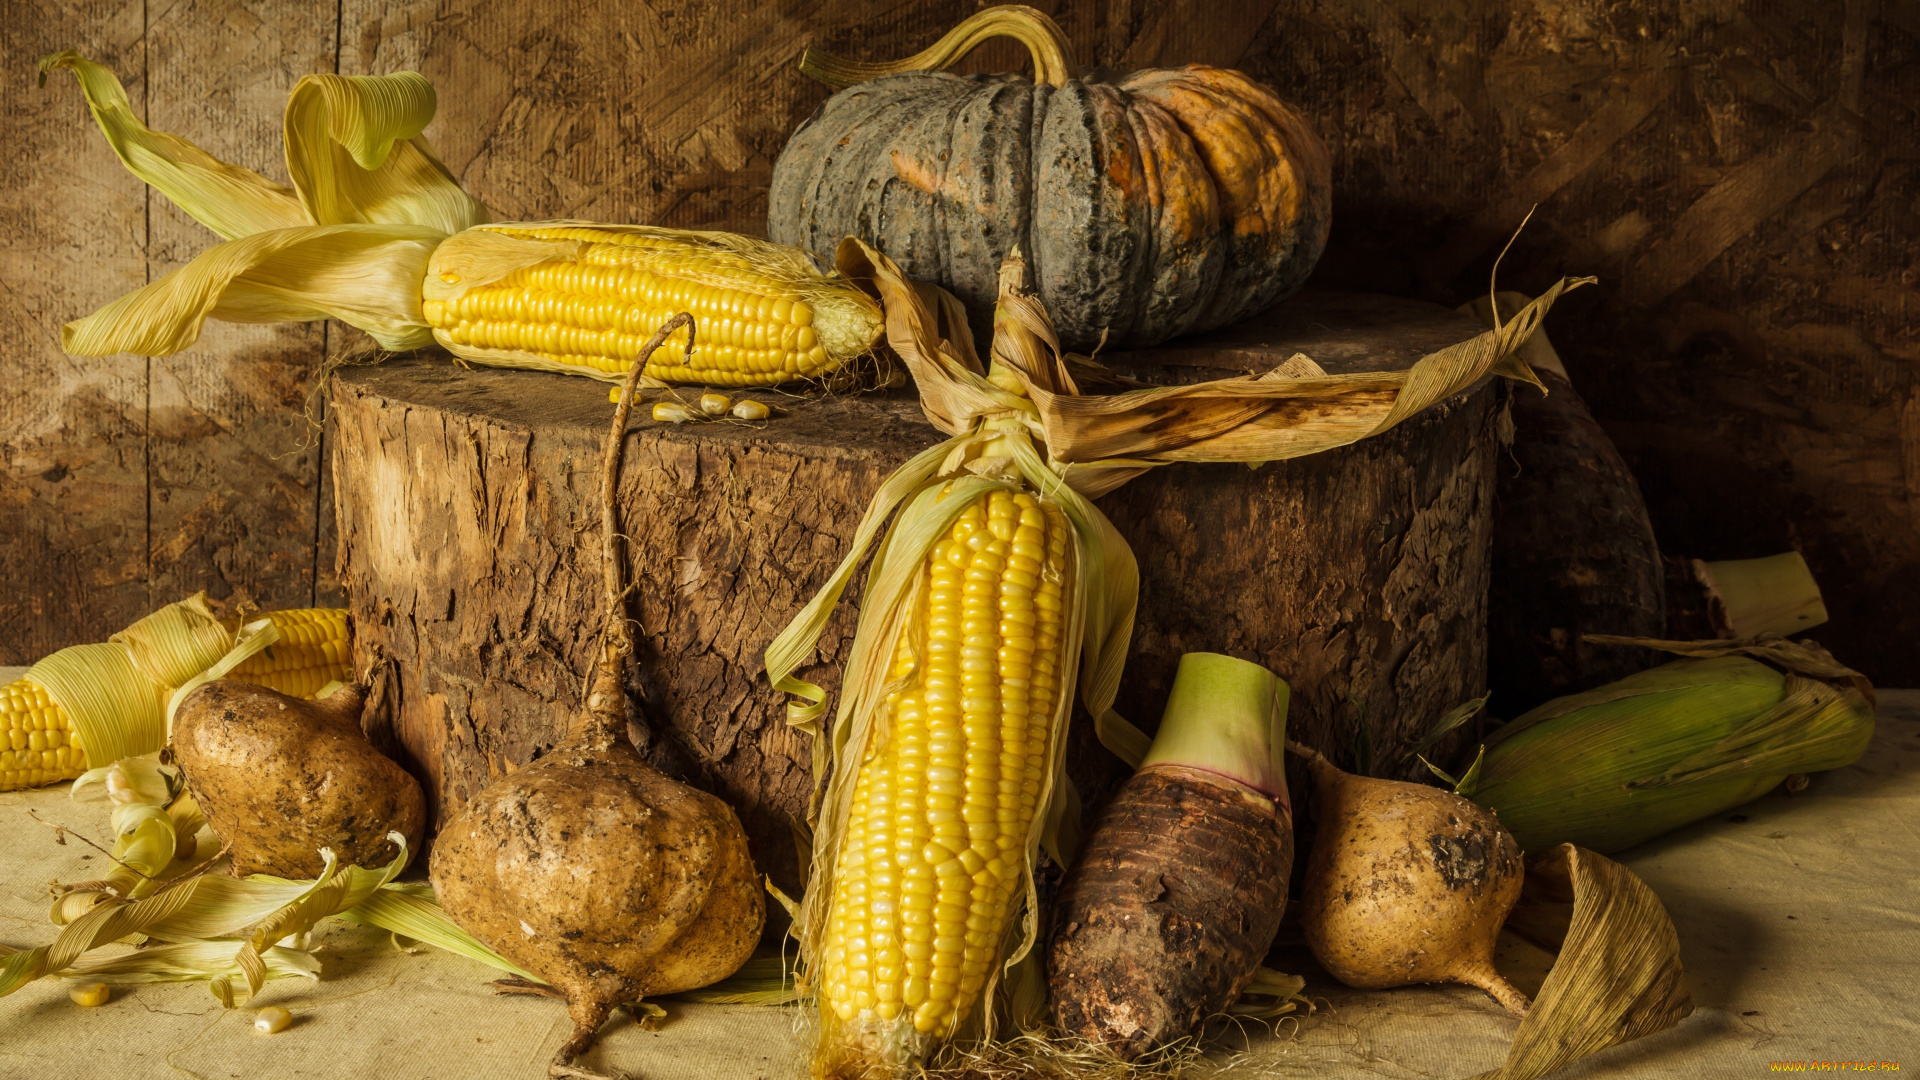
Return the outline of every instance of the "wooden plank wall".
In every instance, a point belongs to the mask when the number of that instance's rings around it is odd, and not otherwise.
[[[1920,586],[1920,172],[1920,7],[1903,0],[1162,0],[1039,0],[1066,27],[1084,61],[1119,69],[1192,60],[1245,67],[1314,115],[1336,156],[1336,227],[1320,281],[1456,302],[1483,288],[1495,253],[1530,206],[1539,213],[1503,264],[1503,285],[1536,289],[1561,273],[1600,273],[1603,285],[1571,296],[1551,326],[1576,379],[1641,476],[1667,549],[1716,559],[1801,547],[1825,583],[1835,623],[1817,636],[1885,682],[1920,682]],[[924,0],[619,0],[501,4],[466,0],[190,0],[168,7],[75,0],[0,0],[0,135],[9,151],[0,167],[0,304],[0,663],[106,634],[152,606],[196,589],[271,606],[337,597],[320,446],[300,413],[321,358],[351,343],[339,328],[212,328],[196,348],[173,358],[66,359],[57,349],[59,325],[192,256],[212,237],[126,177],[92,128],[70,79],[33,91],[33,61],[61,47],[78,46],[119,71],[151,125],[187,135],[219,155],[280,178],[279,115],[286,90],[305,72],[423,70],[440,90],[440,117],[428,133],[457,176],[502,217],[566,216],[764,231],[765,189],[784,135],[826,95],[791,66],[807,41],[868,58],[908,54],[973,6]],[[996,43],[966,65],[974,71],[1016,67],[1018,52]]]

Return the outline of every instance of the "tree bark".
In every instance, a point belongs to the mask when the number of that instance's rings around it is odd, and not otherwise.
[[[596,463],[608,409],[604,384],[540,373],[463,370],[434,355],[342,370],[334,379],[330,419],[342,571],[356,622],[355,654],[364,665],[379,650],[395,660],[394,731],[440,814],[557,744],[581,704],[601,621]],[[1383,770],[1445,709],[1482,691],[1486,661],[1486,602],[1494,453],[1493,388],[1485,383],[1364,444],[1268,466],[1166,466],[1099,502],[1134,548],[1142,573],[1139,617],[1119,709],[1149,731],[1156,725],[1180,653],[1203,648],[1267,664],[1293,686],[1292,734],[1350,763],[1362,715]],[[811,752],[761,671],[761,652],[843,558],[864,505],[893,468],[939,439],[908,390],[843,397],[752,395],[781,409],[770,422],[669,425],[636,419],[620,483],[639,647],[632,685],[650,723],[638,740],[651,759],[734,803],[754,840],[756,861],[785,889],[800,885],[793,838],[811,789]],[[1331,371],[1394,369],[1479,331],[1472,321],[1433,305],[1360,294],[1306,294],[1232,331],[1104,360],[1121,372],[1161,383],[1270,369],[1299,351]],[[1090,814],[1126,770],[1097,745],[1079,716],[1070,762]],[[816,663],[797,674],[833,689],[853,637],[857,584],[823,633]]]

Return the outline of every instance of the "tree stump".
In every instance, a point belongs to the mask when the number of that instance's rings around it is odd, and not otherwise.
[[[333,379],[330,418],[342,577],[351,598],[359,662],[384,652],[399,664],[395,731],[439,814],[556,744],[578,714],[601,622],[597,474],[610,409],[605,385],[568,376],[459,368],[438,354],[343,369]],[[1141,604],[1119,711],[1152,731],[1181,652],[1221,651],[1269,665],[1293,686],[1292,735],[1349,762],[1364,715],[1376,762],[1391,767],[1434,718],[1484,686],[1495,388],[1483,383],[1370,442],[1266,467],[1168,465],[1099,500],[1140,559]],[[638,408],[620,486],[641,650],[633,685],[644,700],[643,750],[670,770],[729,799],[746,821],[760,866],[785,888],[800,884],[792,837],[812,791],[811,751],[764,678],[761,652],[842,559],[866,502],[894,467],[939,439],[910,390],[823,399],[754,393],[782,411],[767,423],[655,424]],[[1104,359],[1123,373],[1162,383],[1266,370],[1303,351],[1331,372],[1398,367],[1478,332],[1473,321],[1431,304],[1358,294],[1308,293],[1230,331]],[[853,636],[857,581],[800,676],[834,688]],[[1069,753],[1089,810],[1124,770],[1093,741],[1082,715]]]

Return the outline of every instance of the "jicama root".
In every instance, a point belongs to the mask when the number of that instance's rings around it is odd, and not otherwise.
[[[1380,989],[1422,983],[1457,982],[1482,988],[1516,1016],[1525,1016],[1529,999],[1495,970],[1492,954],[1501,925],[1521,893],[1524,872],[1519,845],[1491,812],[1456,794],[1428,785],[1364,778],[1342,772],[1314,750],[1290,742],[1289,749],[1306,759],[1314,781],[1315,841],[1309,857],[1302,900],[1302,926],[1308,946],[1321,965],[1344,984],[1361,989]]]
[[[391,857],[390,832],[403,834],[411,847],[420,844],[426,818],[424,796],[417,780],[367,742],[359,724],[367,687],[353,684],[315,702],[243,682],[223,679],[206,682],[182,699],[173,721],[172,753],[198,806],[217,835],[231,847],[234,875],[263,872],[296,879],[316,878],[325,869],[318,850],[328,848],[344,863],[374,867]]]
[[[644,997],[698,988],[731,975],[752,954],[764,922],[764,904],[743,828],[733,810],[718,798],[674,781],[645,762],[625,736],[628,706],[623,677],[634,646],[627,617],[615,502],[620,456],[640,365],[635,364],[617,408],[606,451],[602,478],[604,565],[608,625],[585,714],[571,737],[546,755],[482,791],[442,830],[432,856],[431,877],[443,907],[455,923],[552,987],[567,1001],[575,1029],[548,1069],[552,1077],[594,1077],[575,1064],[615,1006],[633,1006]],[[687,325],[691,350],[692,318],[682,313],[662,327],[640,355],[651,355],[674,328]]]
[[[1260,666],[1212,654],[1187,654],[1182,662],[1160,731],[1140,770],[1124,784],[1098,820],[1061,892],[1049,962],[1049,988],[1055,1024],[1065,1033],[1105,1047],[1128,1062],[1197,1031],[1206,1018],[1224,1010],[1245,990],[1275,937],[1284,908],[1293,852],[1291,819],[1279,757],[1285,716],[1285,685]],[[1198,746],[1187,739],[1203,726],[1214,737],[1236,729],[1247,736]]]

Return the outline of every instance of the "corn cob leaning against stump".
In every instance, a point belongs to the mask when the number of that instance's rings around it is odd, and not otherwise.
[[[283,130],[291,190],[244,169],[217,161],[185,140],[145,128],[113,73],[69,50],[41,61],[41,81],[54,69],[73,70],[102,131],[130,170],[225,240],[174,272],[63,328],[63,348],[76,355],[169,355],[193,344],[206,318],[255,323],[337,318],[365,331],[387,350],[406,351],[436,343],[472,363],[573,373],[615,383],[638,361],[648,385],[684,382],[753,386],[835,376],[870,351],[880,334],[881,312],[873,299],[796,249],[732,234],[578,222],[492,223],[490,211],[462,190],[421,134],[436,109],[434,88],[416,72],[382,76],[307,75],[289,95]],[[689,352],[684,330],[642,358],[643,343],[679,310],[695,316],[697,345]]]

